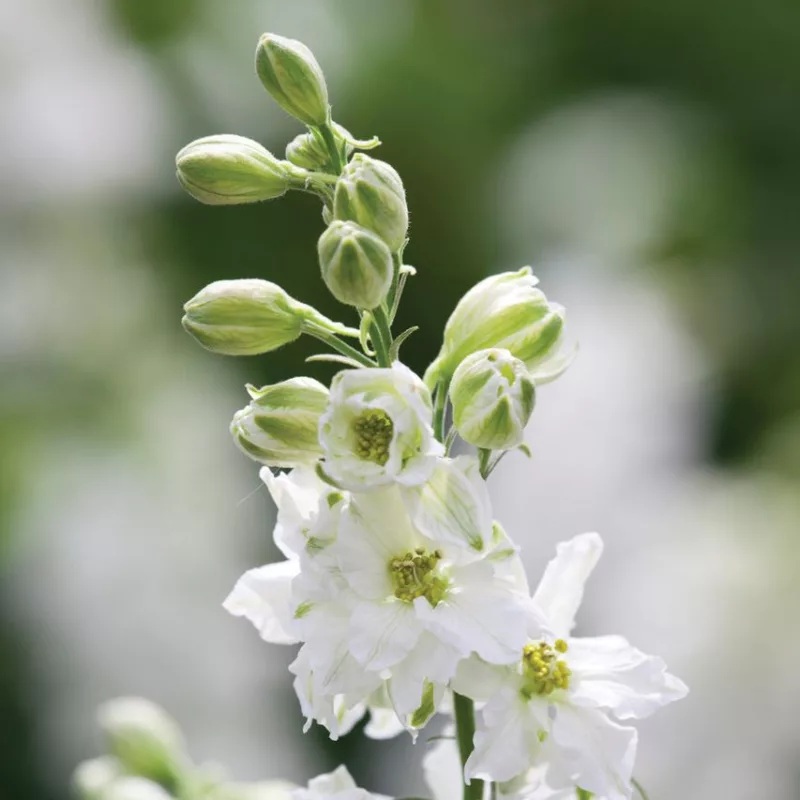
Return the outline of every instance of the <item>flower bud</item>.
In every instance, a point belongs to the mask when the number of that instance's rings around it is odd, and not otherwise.
[[[231,205],[249,203],[277,198],[286,192],[291,182],[290,173],[285,162],[280,161],[258,142],[235,135],[217,135],[198,139],[185,147],[177,154],[176,163],[178,180],[187,192],[200,202],[211,205]]]
[[[535,399],[535,386],[524,364],[504,349],[489,349],[476,352],[462,361],[455,371],[450,388],[450,396],[453,406],[454,423],[461,437],[467,442],[481,448],[500,450],[512,449],[523,442],[525,428],[533,411]]]
[[[276,284],[261,279],[218,280],[208,285],[184,305],[183,327],[205,348],[217,353],[228,355],[257,355],[272,351],[299,338],[307,325],[314,325],[335,333],[344,332],[344,327],[327,319],[313,308],[295,300]]]
[[[339,220],[352,221],[372,231],[382,238],[393,252],[399,250],[404,244],[408,228],[408,212],[403,184],[396,170],[385,162],[358,152],[345,167],[336,185],[334,201],[334,217]]]
[[[116,759],[109,757],[103,757],[82,762],[74,771],[72,782],[76,795],[83,800],[101,800],[110,785],[122,775],[122,769],[120,764]]]
[[[102,796],[102,800],[172,800],[172,796],[168,793],[158,784],[140,777],[123,777],[109,786]]]
[[[364,309],[374,309],[386,298],[392,281],[393,267],[391,252],[385,242],[377,235],[355,223],[335,220],[321,236],[318,243],[318,255],[323,279],[332,294],[342,303]]]
[[[102,705],[98,713],[98,721],[108,740],[110,750],[127,773],[168,785],[173,784],[179,778],[184,757],[184,741],[180,730],[172,718],[157,705],[141,698],[119,698]]]
[[[307,125],[318,126],[324,125],[328,118],[328,95],[324,76],[320,67],[310,50],[303,43],[266,32],[260,39],[256,51],[256,71],[263,85],[281,107],[288,113]]]
[[[261,388],[247,387],[252,399],[250,404],[235,414],[230,428],[235,442],[248,456],[267,466],[288,468],[313,464],[322,456],[322,450],[318,437],[319,418],[326,409],[328,401],[328,388],[312,378],[298,377]]]
[[[439,381],[449,381],[459,364],[466,358],[477,351],[492,348],[501,348],[509,351],[511,355],[524,362],[536,384],[554,379],[568,366],[571,360],[560,355],[565,313],[560,305],[549,302],[543,292],[535,287],[539,280],[526,267],[514,272],[501,273],[483,280],[467,292],[459,302],[445,326],[443,346],[438,356],[425,373],[425,382],[431,389]]]
[[[301,168],[311,171],[319,171],[324,170],[329,166],[330,156],[324,144],[312,133],[303,133],[295,137],[286,147],[286,159],[293,164]],[[354,148],[349,142],[352,138],[351,134],[336,122],[331,125],[337,147],[342,153],[345,159],[353,152]]]

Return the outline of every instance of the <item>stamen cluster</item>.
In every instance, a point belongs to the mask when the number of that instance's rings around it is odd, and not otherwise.
[[[437,549],[430,553],[423,547],[417,547],[414,552],[408,551],[403,556],[392,558],[389,567],[394,587],[394,596],[402,601],[410,603],[419,597],[425,597],[435,607],[443,598],[448,586],[448,580],[435,572],[437,566],[442,557],[441,551]]]
[[[523,665],[524,684],[522,690],[523,694],[527,696],[539,695],[546,696],[557,690],[565,690],[569,688],[571,672],[565,660],[560,659],[557,655],[566,653],[568,649],[567,643],[562,639],[557,639],[552,646],[545,641],[524,646],[522,659]]]
[[[384,410],[375,408],[362,411],[352,424],[355,440],[354,452],[360,459],[384,466],[389,458],[389,449],[394,432],[394,425],[392,420]]]

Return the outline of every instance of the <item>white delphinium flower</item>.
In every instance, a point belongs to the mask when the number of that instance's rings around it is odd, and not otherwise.
[[[391,368],[347,370],[338,373],[332,381],[328,408],[320,420],[320,439],[325,455],[325,470],[341,485],[350,490],[363,490],[394,482],[409,486],[422,484],[429,478],[443,447],[434,437],[432,427],[432,409],[430,393],[419,377],[398,361]]]
[[[647,717],[663,705],[686,696],[687,686],[667,672],[662,659],[643,654],[620,636],[573,638],[569,636],[583,593],[583,588],[603,549],[598,534],[585,534],[560,545],[556,557],[549,564],[533,598],[543,613],[553,635],[527,643],[516,666],[493,668],[474,659],[462,663],[453,688],[477,700],[486,700],[475,737],[475,748],[466,765],[465,776],[503,782],[524,774],[535,764],[548,764],[547,782],[551,791],[579,787],[607,800],[621,800],[632,797],[631,779],[637,744],[637,731],[613,721]]]
[[[449,539],[426,537],[415,524],[397,486],[353,496],[341,515],[337,540],[329,546],[326,557],[335,561],[338,574],[353,597],[344,649],[367,671],[388,674],[388,688],[394,707],[401,719],[411,715],[417,728],[433,713],[459,661],[474,652],[492,664],[508,664],[515,660],[535,624],[533,605],[511,577],[502,574],[484,550],[474,550],[473,525],[462,524],[465,506],[453,506]],[[323,616],[308,633],[308,643],[325,636],[332,624]],[[438,522],[431,530],[448,527],[439,504],[432,515]],[[482,540],[492,540],[491,519],[488,512],[484,515],[489,531],[480,531]]]
[[[292,800],[390,800],[385,796],[372,793],[358,787],[345,766],[341,766],[332,772],[317,777],[308,782],[307,788],[295,789],[291,794]]]

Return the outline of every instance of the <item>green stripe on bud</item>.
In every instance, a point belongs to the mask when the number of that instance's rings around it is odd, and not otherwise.
[[[453,405],[454,425],[464,440],[478,447],[493,450],[506,450],[519,446],[523,441],[525,428],[533,411],[535,400],[535,385],[523,362],[504,349],[489,349],[476,352],[462,361],[455,371],[450,388],[450,398]]]
[[[399,174],[387,163],[358,152],[345,167],[336,185],[334,201],[334,217],[339,220],[352,221],[372,231],[385,241],[392,252],[401,249],[406,239],[409,220],[404,188]]]
[[[387,295],[392,281],[393,269],[391,253],[387,245],[380,237],[356,223],[334,220],[318,241],[318,254],[323,280],[336,299],[345,304],[364,309],[372,309],[381,304]]]
[[[257,47],[255,63],[258,76],[264,86],[278,104],[288,113],[307,125],[318,126],[326,124],[328,117],[328,94],[323,72],[309,48],[300,42],[266,32],[260,39]]]
[[[290,165],[278,159],[259,143],[244,137],[233,135],[216,135],[198,139],[182,149],[176,157],[177,178],[189,194],[201,202],[210,205],[236,205],[274,199],[284,194],[292,184]]]
[[[321,329],[330,333],[350,334],[350,330],[326,318],[312,307],[295,300],[274,283],[260,279],[219,280],[208,285],[184,305],[183,327],[206,349],[225,355],[256,355],[269,352],[296,340],[307,329]]]
[[[536,382],[540,373],[552,380],[567,367],[572,358],[561,358],[565,313],[562,306],[549,302],[543,292],[536,287],[538,280],[526,266],[519,271],[502,273],[485,279],[468,291],[458,304],[446,324],[443,344],[439,355],[425,373],[425,382],[431,388],[439,381],[449,382],[460,362],[475,352],[490,348],[506,349],[515,357],[523,361]],[[555,361],[559,361],[559,369],[551,369]]]
[[[230,429],[235,442],[247,455],[260,463],[273,467],[293,467],[313,464],[321,457],[322,451],[318,437],[318,422],[328,403],[328,388],[312,378],[298,377],[259,389],[247,387],[253,401],[234,415]]]

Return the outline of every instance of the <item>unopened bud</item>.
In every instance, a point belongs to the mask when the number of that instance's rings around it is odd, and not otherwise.
[[[492,348],[506,349],[515,357],[524,362],[535,382],[539,383],[538,372],[542,370],[543,381],[556,377],[569,365],[570,358],[559,359],[559,369],[548,368],[561,349],[565,312],[559,304],[549,302],[543,292],[535,287],[538,281],[527,266],[514,272],[501,273],[485,279],[469,290],[459,302],[446,324],[442,349],[425,374],[425,382],[430,388],[440,381],[449,381],[458,365],[466,358],[477,351]]]
[[[109,786],[102,796],[102,800],[172,800],[172,796],[158,784],[140,777],[123,777]]]
[[[105,704],[98,712],[98,721],[108,740],[110,752],[114,755],[127,773],[168,785],[172,785],[178,780],[181,773],[185,753],[183,735],[175,722],[160,706],[141,698],[119,698]]]
[[[323,279],[334,297],[342,303],[364,309],[372,309],[378,306],[387,296],[392,280],[393,266],[391,253],[386,243],[377,235],[355,223],[335,220],[321,236],[318,243],[318,255]]]
[[[322,70],[310,50],[300,42],[266,32],[260,39],[256,51],[256,71],[263,85],[281,107],[288,113],[307,125],[320,126],[326,124],[328,117],[328,93]]]
[[[292,468],[297,466],[314,464],[321,457],[322,451],[318,435],[319,418],[326,409],[328,401],[328,389],[316,380],[304,377],[297,377],[279,383],[261,388],[247,387],[252,399],[249,405],[236,413],[231,424],[231,432],[236,443],[248,456],[267,466]]]
[[[408,212],[403,184],[397,171],[388,164],[358,152],[345,167],[336,185],[334,204],[334,217],[339,220],[352,221],[372,231],[382,238],[393,252],[399,250],[404,244],[408,228]]]
[[[200,202],[211,205],[231,205],[249,203],[277,198],[287,191],[291,183],[290,172],[286,163],[278,159],[259,143],[244,137],[233,135],[217,135],[198,139],[182,149],[176,157],[177,177],[187,192]]]
[[[512,356],[506,349],[490,349],[476,352],[462,361],[455,371],[450,388],[450,396],[453,406],[454,423],[461,437],[467,442],[481,448],[500,450],[512,449],[523,443],[524,431],[534,408],[535,396],[534,384],[523,362]]]
[[[307,325],[315,325],[334,333],[344,332],[344,327],[327,319],[313,308],[294,299],[274,283],[259,279],[218,280],[208,285],[184,305],[183,327],[206,349],[225,355],[257,355],[272,351],[299,338]]]
[[[76,794],[80,800],[102,800],[106,791],[122,774],[121,764],[115,759],[111,757],[103,757],[81,762],[73,773],[72,783]]]
[[[303,133],[295,137],[286,147],[286,159],[294,165],[310,171],[320,171],[327,170],[330,166],[330,155],[327,149],[320,139],[312,133]],[[353,152],[354,148],[349,142],[352,138],[351,134],[340,125],[334,123],[330,126],[338,149],[346,159]]]

